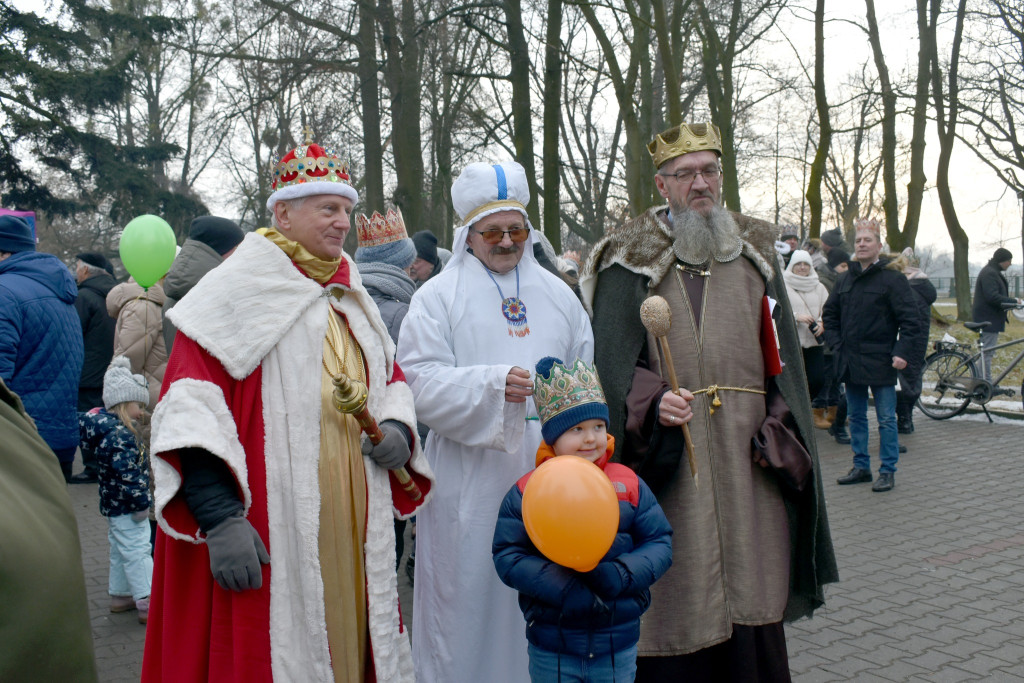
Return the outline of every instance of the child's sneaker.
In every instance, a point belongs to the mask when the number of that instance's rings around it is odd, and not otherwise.
[[[150,600],[148,596],[135,601],[135,603],[138,609],[138,619],[139,623],[145,625],[148,621],[148,615]]]
[[[135,600],[130,596],[111,596],[110,612],[115,613],[120,613],[130,611],[137,608],[137,604]]]

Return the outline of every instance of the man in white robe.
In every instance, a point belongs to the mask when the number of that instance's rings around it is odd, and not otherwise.
[[[453,205],[463,223],[455,232],[452,261],[413,296],[397,354],[412,390],[418,418],[430,428],[424,451],[436,477],[431,504],[418,514],[413,619],[413,661],[417,680],[451,683],[520,682],[529,680],[526,635],[515,591],[502,584],[493,567],[491,546],[498,509],[505,493],[521,476],[533,468],[541,436],[529,370],[545,355],[592,360],[593,338],[588,316],[568,285],[538,264],[532,250],[538,237],[525,216],[530,196],[524,169],[516,162],[494,165],[475,163],[467,167],[452,186]]]

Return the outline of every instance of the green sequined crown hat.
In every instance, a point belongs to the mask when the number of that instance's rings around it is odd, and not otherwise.
[[[542,435],[546,443],[551,445],[568,429],[588,419],[601,419],[608,423],[609,413],[604,394],[595,367],[578,358],[571,367],[566,366],[559,358],[546,357],[537,362],[534,383],[534,399],[542,424]]]

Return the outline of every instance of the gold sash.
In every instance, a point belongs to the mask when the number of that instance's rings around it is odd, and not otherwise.
[[[369,646],[364,557],[367,494],[363,461],[360,449],[360,429],[355,419],[336,410],[332,403],[333,384],[327,370],[323,368],[321,386],[322,399],[319,480],[321,498],[319,540],[320,569],[323,581],[327,632],[335,683],[355,683],[364,681]],[[358,344],[342,320],[332,310],[327,313],[331,318],[323,344],[324,364],[332,370],[338,369],[339,357],[334,350],[343,351],[343,370],[350,377],[365,383],[366,379]]]

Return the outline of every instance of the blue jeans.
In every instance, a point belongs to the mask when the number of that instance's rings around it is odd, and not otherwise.
[[[529,662],[529,670],[532,683],[633,683],[636,672],[637,646],[611,654],[590,657],[564,654],[541,649],[531,644],[528,646]]]
[[[895,473],[899,454],[896,414],[896,393],[895,386],[871,386],[870,389],[875,401],[875,413],[878,421],[880,473]],[[870,457],[868,453],[868,422],[867,418],[868,386],[847,383],[846,388],[850,425],[851,445],[854,455],[854,467],[870,470]]]
[[[131,513],[108,517],[108,537],[110,548],[110,562],[108,586],[108,593],[112,596],[131,596],[135,601],[150,595],[153,567],[153,559],[150,555],[150,527],[148,518],[144,518],[140,521],[134,521]]]

